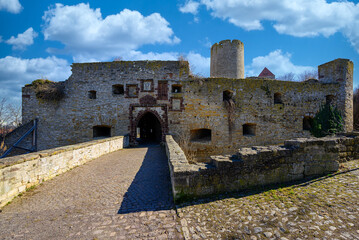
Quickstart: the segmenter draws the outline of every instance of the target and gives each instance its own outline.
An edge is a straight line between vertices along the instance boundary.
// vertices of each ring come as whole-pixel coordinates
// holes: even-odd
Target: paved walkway
[[[177,218],[172,199],[167,161],[164,151],[158,146],[145,147],[123,150],[103,156],[84,165],[76,168],[49,181],[17,198],[0,212],[0,239],[169,239],[182,239],[181,230]]]
[[[126,149],[107,155],[76,168],[47,182],[17,198],[0,212],[0,239],[156,239],[201,239],[278,239],[282,240],[301,239],[320,240],[345,239],[350,240],[359,238],[359,160],[342,164],[339,173],[285,187],[273,189],[259,189],[255,192],[231,194],[200,200],[177,206],[178,217],[173,207],[166,157],[163,150],[158,146],[152,146],[133,149]]]

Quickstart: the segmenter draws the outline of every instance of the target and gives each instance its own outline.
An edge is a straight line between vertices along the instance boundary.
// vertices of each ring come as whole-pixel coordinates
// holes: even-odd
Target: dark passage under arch
[[[141,118],[138,122],[137,127],[136,125],[137,133],[137,141],[140,143],[160,143],[162,139],[162,133],[161,124],[160,122],[154,114],[150,112],[146,112]]]

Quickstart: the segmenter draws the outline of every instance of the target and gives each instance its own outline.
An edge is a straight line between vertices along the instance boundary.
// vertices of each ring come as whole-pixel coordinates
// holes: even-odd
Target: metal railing
[[[38,119],[35,119],[31,121],[33,122],[31,129],[30,127],[30,129],[26,131],[26,133],[19,138],[9,149],[5,151],[3,155],[0,156],[0,158],[4,158],[5,157],[14,149],[20,149],[26,151],[26,153],[35,152],[37,151],[37,131]],[[31,133],[32,135],[31,147],[28,149],[29,148],[20,147],[19,145],[26,137],[30,135]],[[16,128],[15,130],[12,131],[16,131]],[[21,129],[21,126],[20,127]]]

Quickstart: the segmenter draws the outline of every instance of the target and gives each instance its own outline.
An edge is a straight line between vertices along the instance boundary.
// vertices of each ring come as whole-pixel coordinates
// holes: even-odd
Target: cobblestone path
[[[126,149],[103,156],[84,165],[78,167],[51,180],[13,200],[11,204],[5,206],[0,214],[0,239],[169,239],[182,239],[181,230],[173,204],[166,155],[159,145],[139,148]]]
[[[320,178],[290,186],[267,190],[262,189],[255,192],[227,195],[215,198],[192,202],[185,205],[177,206],[178,213],[186,239],[270,239],[291,240],[310,239],[319,240],[345,239],[350,240],[359,239],[359,159],[341,165],[340,172]]]
[[[213,198],[204,199],[177,206],[178,217],[173,207],[166,157],[159,145],[132,149],[126,149],[107,155],[76,168],[47,182],[17,198],[0,212],[0,239],[183,239],[181,231],[186,239],[278,239],[282,240],[301,239],[327,240],[336,239],[359,239],[359,160],[349,162],[341,165],[340,172],[313,180],[273,189],[259,189],[255,192],[250,192],[224,195]]]

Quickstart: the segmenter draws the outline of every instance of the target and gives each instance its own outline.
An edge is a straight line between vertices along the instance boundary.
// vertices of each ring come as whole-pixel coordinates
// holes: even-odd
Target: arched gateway
[[[137,122],[136,131],[136,140],[140,143],[160,143],[162,140],[162,129],[161,124],[156,115],[150,112],[146,112],[141,116]]]
[[[159,104],[153,96],[148,95],[141,98],[140,99],[138,104],[130,104],[130,144],[143,143],[147,143],[152,142],[159,143],[165,140],[165,136],[168,132],[168,127],[167,104]]]

